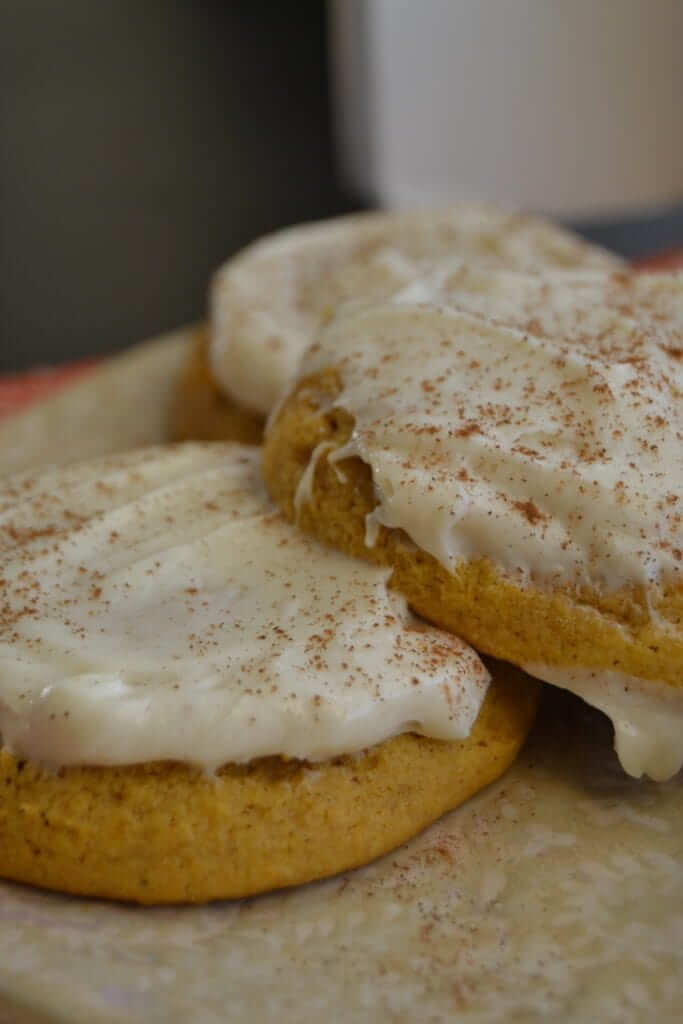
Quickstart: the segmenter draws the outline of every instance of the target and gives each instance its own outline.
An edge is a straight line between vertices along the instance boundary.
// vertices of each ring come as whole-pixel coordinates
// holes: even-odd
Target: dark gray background
[[[112,350],[201,316],[208,275],[226,256],[261,232],[299,220],[335,214],[351,207],[335,179],[329,128],[324,5],[318,0],[299,0],[294,4],[247,2],[196,3],[173,0],[0,0],[0,370]]]
[[[336,178],[331,139],[324,2],[315,0],[284,3],[249,0],[196,3],[184,0],[0,0],[0,371],[113,350],[202,316],[209,273],[227,256],[255,236],[282,225],[342,212],[360,204],[344,192]],[[592,234],[629,255],[683,242],[683,213],[642,224],[592,229]]]

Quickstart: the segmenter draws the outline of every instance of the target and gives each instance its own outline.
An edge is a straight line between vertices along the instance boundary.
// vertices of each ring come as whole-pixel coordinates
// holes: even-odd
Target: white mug
[[[683,0],[330,0],[332,71],[340,158],[346,179],[368,199],[390,207],[477,197],[528,208],[570,219],[613,219],[647,213],[683,199]]]

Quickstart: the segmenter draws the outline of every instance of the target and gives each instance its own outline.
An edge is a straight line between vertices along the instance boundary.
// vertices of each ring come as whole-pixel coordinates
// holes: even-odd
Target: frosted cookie
[[[150,903],[239,897],[324,876],[364,863],[407,839],[503,772],[523,742],[535,712],[537,684],[501,666],[493,679],[471,647],[415,618],[386,584],[389,573],[326,548],[292,528],[271,506],[261,485],[256,449],[220,444],[148,449],[7,480],[0,491],[0,739],[0,876],[69,892]]]
[[[211,441],[226,439],[248,444],[260,444],[263,430],[263,418],[226,398],[213,379],[208,362],[209,331],[205,326],[194,331],[187,361],[183,367],[171,408],[169,437],[175,442],[196,439]]]
[[[300,375],[273,422],[264,450],[264,473],[270,490],[288,516],[342,550],[394,568],[391,582],[426,619],[457,632],[478,649],[520,665],[539,678],[570,689],[612,717],[617,751],[627,772],[663,779],[677,772],[683,759],[683,527],[683,275],[556,271],[536,275],[458,268],[416,282],[390,301],[341,315],[321,333],[302,360]]]
[[[284,230],[255,242],[225,264],[214,276],[210,294],[210,339],[207,347],[198,347],[180,387],[176,413],[176,438],[253,440],[243,432],[244,418],[251,426],[268,415],[296,369],[298,359],[320,325],[344,300],[385,297],[410,282],[427,264],[450,257],[487,266],[535,270],[547,265],[563,267],[619,267],[620,260],[550,222],[477,204],[464,204],[441,209],[399,214],[375,213],[348,216]]]

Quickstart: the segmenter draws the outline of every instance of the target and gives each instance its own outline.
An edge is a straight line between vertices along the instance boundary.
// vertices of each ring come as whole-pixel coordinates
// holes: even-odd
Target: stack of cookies
[[[512,762],[532,725],[542,680],[572,690],[613,718],[618,757],[628,772],[664,779],[683,761],[683,590],[681,579],[683,276],[630,273],[612,256],[541,220],[471,206],[407,215],[363,215],[281,233],[252,246],[221,269],[212,284],[210,327],[199,333],[173,409],[175,444],[5,480],[0,487],[0,571],[4,590],[0,623],[0,875],[61,890],[148,903],[238,897],[319,878],[366,862],[398,845],[500,775]]]

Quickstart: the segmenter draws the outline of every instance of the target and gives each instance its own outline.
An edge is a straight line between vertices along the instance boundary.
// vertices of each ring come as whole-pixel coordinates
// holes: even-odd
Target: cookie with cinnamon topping
[[[295,370],[299,358],[320,325],[346,300],[381,299],[408,283],[429,264],[454,257],[475,265],[533,270],[545,267],[619,267],[619,258],[542,219],[499,210],[478,202],[418,212],[357,214],[283,230],[253,243],[218,270],[211,285],[209,334],[197,341],[179,385],[172,421],[172,436],[177,440],[191,439],[256,441],[265,420]]]
[[[486,666],[467,644],[418,620],[386,585],[387,572],[324,547],[293,528],[270,503],[261,484],[258,450],[239,445],[191,445],[146,449],[5,480],[0,492],[0,876],[63,891],[147,903],[193,902],[239,897],[320,878],[367,862],[403,842],[500,775],[513,760],[534,720],[538,684],[504,665]]]
[[[345,551],[393,569],[392,583],[424,618],[457,632],[478,649],[516,663],[538,677],[574,691],[612,717],[621,762],[631,774],[665,778],[679,770],[683,757],[683,275],[550,270],[538,275],[444,265],[388,301],[346,312],[325,328],[303,358],[298,377],[275,418],[264,448],[264,472],[270,491],[291,520]]]

